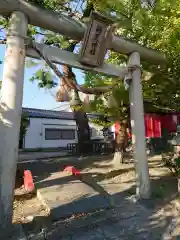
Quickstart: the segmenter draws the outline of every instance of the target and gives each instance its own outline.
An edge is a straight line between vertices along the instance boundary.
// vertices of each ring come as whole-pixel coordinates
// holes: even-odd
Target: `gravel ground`
[[[32,221],[34,217],[39,216],[47,216],[48,214],[48,213],[45,208],[40,202],[37,198],[33,192],[33,194],[29,193],[30,194],[26,193],[25,192],[23,188],[20,188],[15,190],[15,197],[13,205],[13,223],[17,224],[18,223],[26,223]]]

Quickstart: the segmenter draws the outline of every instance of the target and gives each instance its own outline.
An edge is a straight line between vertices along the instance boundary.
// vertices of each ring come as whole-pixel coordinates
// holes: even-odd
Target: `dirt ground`
[[[111,159],[101,157],[101,160],[89,161],[85,159],[83,160],[83,164],[77,162],[77,167],[81,170],[84,176],[92,176],[94,180],[110,194],[117,195],[117,200],[119,192],[125,196],[130,196],[135,194],[135,177],[134,162],[129,163],[121,164],[114,169],[111,164]],[[176,215],[179,213],[177,209],[180,201],[177,197],[177,180],[172,176],[170,171],[165,167],[164,167],[160,156],[155,156],[150,158],[149,159],[149,171],[151,179],[152,189],[152,199],[148,203],[150,208],[158,209],[157,214]],[[35,195],[28,194],[24,194],[22,189],[16,190],[14,205],[14,210],[13,223],[23,223],[31,221],[33,216],[46,216],[49,214],[46,210],[44,206],[39,202]],[[52,171],[59,171],[66,164],[60,159],[50,159],[49,162],[46,158],[46,165],[48,161],[48,170],[50,167]],[[35,182],[37,178],[41,179],[43,176],[38,176],[34,172],[35,176]]]
[[[34,192],[33,194],[30,193],[25,193],[24,189],[22,188],[20,188],[15,190],[15,196],[13,206],[13,223],[24,223],[31,222],[35,216],[46,216],[49,214],[45,207],[43,206],[37,198]]]

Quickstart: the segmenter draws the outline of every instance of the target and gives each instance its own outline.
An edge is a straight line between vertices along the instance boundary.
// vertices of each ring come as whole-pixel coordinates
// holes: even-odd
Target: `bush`
[[[165,156],[163,156],[163,161],[165,166],[169,168],[173,174],[175,176],[179,178],[180,176],[180,153],[171,153]]]

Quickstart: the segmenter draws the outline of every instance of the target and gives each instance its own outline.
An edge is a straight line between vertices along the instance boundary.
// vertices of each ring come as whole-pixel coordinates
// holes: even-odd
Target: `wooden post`
[[[9,231],[10,224],[12,223],[12,207],[14,191],[16,168],[18,155],[19,135],[22,106],[24,75],[25,53],[25,47],[24,43],[27,31],[27,27],[28,25],[26,17],[23,13],[17,11],[12,13],[9,23],[9,27],[7,35],[7,45],[5,57],[3,74],[1,94],[1,114],[0,137],[1,141],[0,146],[0,232],[1,234],[7,230]]]
[[[132,71],[132,81],[130,85],[130,93],[129,91],[130,105],[131,124],[132,130],[132,141],[134,153],[134,158],[136,170],[137,185],[136,189],[136,193],[138,198],[149,198],[150,196],[150,181],[148,169],[148,163],[146,151],[145,132],[144,116],[143,101],[141,81],[140,57],[139,53],[135,52],[130,55],[129,60],[129,66],[134,68]]]

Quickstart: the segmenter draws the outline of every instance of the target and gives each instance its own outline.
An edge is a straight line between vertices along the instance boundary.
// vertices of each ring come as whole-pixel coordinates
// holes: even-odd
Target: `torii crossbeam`
[[[3,15],[5,17],[9,17],[13,11],[21,11],[26,15],[28,19],[28,23],[37,26],[41,27],[66,36],[72,39],[77,40],[82,40],[86,29],[86,25],[60,13],[57,13],[43,9],[24,0],[0,0],[0,15]],[[167,63],[167,59],[165,55],[158,51],[148,48],[142,46],[134,41],[125,38],[120,36],[113,36],[112,41],[109,45],[109,49],[112,49],[113,51],[121,53],[127,55],[131,54],[133,52],[139,52],[141,59],[153,64],[157,64],[159,65]]]

